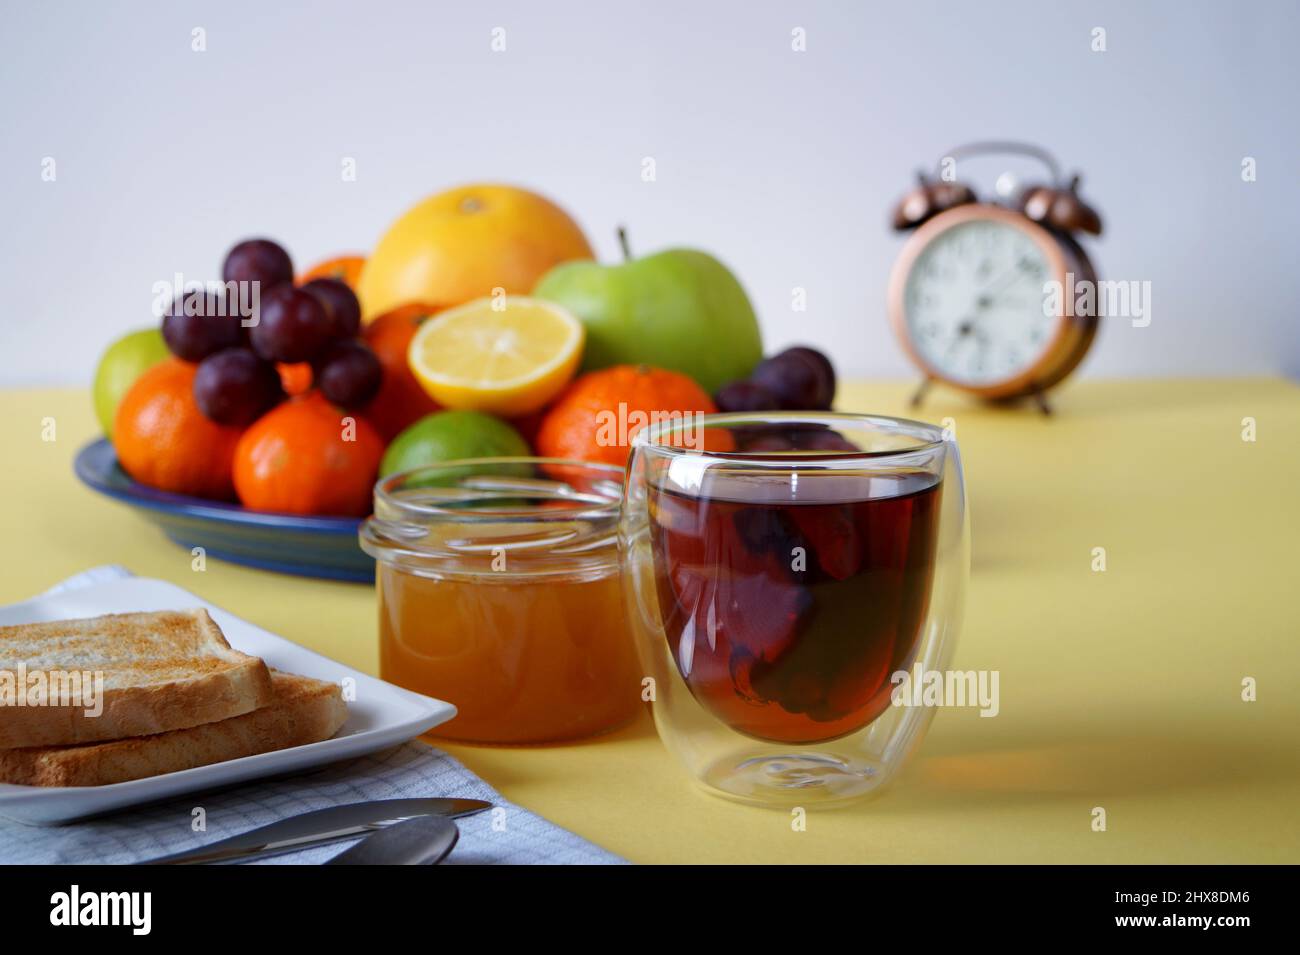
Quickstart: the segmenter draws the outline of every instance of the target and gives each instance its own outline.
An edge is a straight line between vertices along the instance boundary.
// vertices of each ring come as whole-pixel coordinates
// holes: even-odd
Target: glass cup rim
[[[653,422],[635,433],[631,443],[633,451],[642,450],[671,457],[691,456],[766,466],[775,464],[787,465],[792,462],[823,463],[846,461],[876,460],[911,455],[940,448],[948,441],[943,428],[929,423],[901,417],[851,412],[819,411],[760,411],[685,415]],[[758,455],[741,451],[716,451],[696,449],[663,443],[664,438],[692,427],[711,428],[745,424],[768,425],[795,424],[823,424],[829,427],[852,425],[857,428],[916,438],[916,442],[903,447],[875,450],[806,450],[793,453],[780,452]]]
[[[604,463],[565,458],[520,455],[454,459],[409,469],[382,477],[374,485],[373,494],[376,504],[381,503],[398,512],[427,519],[445,519],[468,523],[491,523],[506,519],[518,521],[526,512],[528,519],[541,522],[570,520],[579,515],[589,518],[609,517],[617,518],[621,505],[621,495],[594,499],[596,495],[588,494],[574,500],[571,505],[529,510],[498,510],[477,512],[460,507],[448,507],[405,499],[397,492],[400,487],[422,474],[433,474],[455,468],[524,465],[532,466],[547,465],[572,469],[592,476],[617,481],[621,493],[626,477],[626,468]],[[556,483],[567,483],[556,477]]]

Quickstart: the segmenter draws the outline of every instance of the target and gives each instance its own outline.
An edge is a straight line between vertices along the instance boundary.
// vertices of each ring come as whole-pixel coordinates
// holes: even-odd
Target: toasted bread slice
[[[8,685],[12,691],[23,674],[27,680],[17,693],[32,685],[33,674],[40,674],[49,684],[69,677],[102,674],[102,713],[87,712],[88,696],[77,697],[72,705],[32,705],[28,697],[0,693],[0,750],[22,747],[68,745],[155,734],[226,719],[252,711],[272,701],[270,674],[262,660],[233,650],[205,609],[124,614],[14,626],[0,627],[0,682],[9,674]]]
[[[78,746],[0,750],[0,782],[39,786],[96,786],[149,777],[324,740],[334,735],[346,720],[347,710],[338,685],[305,677],[271,671],[274,699],[267,707],[225,720],[156,735]]]

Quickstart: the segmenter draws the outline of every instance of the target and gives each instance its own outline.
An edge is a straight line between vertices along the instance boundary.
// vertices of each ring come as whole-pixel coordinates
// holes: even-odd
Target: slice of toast
[[[0,751],[10,748],[76,744],[155,734],[222,720],[252,711],[272,701],[270,674],[262,660],[233,650],[205,609],[124,614],[0,627]],[[31,687],[80,680],[84,687],[96,681],[96,675],[102,675],[102,692],[72,697],[72,705],[46,705],[32,695]],[[103,709],[96,715],[87,703],[98,697]]]
[[[229,719],[156,735],[77,746],[0,750],[0,782],[36,786],[96,786],[155,776],[328,739],[336,733],[346,719],[347,711],[339,685],[271,670],[274,700],[264,708]]]

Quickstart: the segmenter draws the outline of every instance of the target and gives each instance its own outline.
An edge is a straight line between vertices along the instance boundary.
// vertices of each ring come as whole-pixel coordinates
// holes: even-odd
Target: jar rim
[[[621,510],[625,469],[613,465],[560,458],[515,456],[458,459],[408,470],[382,478],[375,486],[374,512],[359,528],[360,547],[382,564],[422,576],[484,578],[499,582],[542,576],[575,577],[603,575],[617,569],[617,525]]]
[[[534,456],[502,456],[457,459],[410,469],[380,478],[373,487],[376,509],[383,505],[391,511],[427,520],[442,518],[462,523],[485,524],[506,520],[517,521],[523,516],[541,521],[564,521],[579,516],[591,519],[605,516],[617,518],[621,504],[621,491],[626,473],[625,469],[616,465],[572,459]],[[472,496],[459,496],[453,506],[441,506],[424,499],[416,500],[400,492],[422,489],[419,482],[449,472],[498,468],[505,469],[522,466],[541,470],[556,469],[570,476],[570,481],[552,474],[550,483],[556,486],[566,485],[571,493],[560,492],[549,495],[547,509],[496,508],[480,511],[471,510],[465,505],[477,503]],[[619,494],[600,494],[597,490],[606,482],[616,482]],[[593,483],[585,490],[574,488],[571,480],[581,475]],[[439,486],[428,482],[423,489]],[[499,490],[484,487],[485,492]]]

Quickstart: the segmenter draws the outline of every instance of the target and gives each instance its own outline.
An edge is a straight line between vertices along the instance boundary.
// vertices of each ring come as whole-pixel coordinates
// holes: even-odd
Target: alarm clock
[[[894,229],[911,232],[893,269],[888,290],[889,319],[905,351],[925,376],[911,403],[917,405],[935,380],[981,398],[1000,402],[1031,396],[1045,413],[1051,411],[1044,394],[1078,367],[1094,340],[1100,320],[1095,308],[1082,315],[1074,306],[1076,291],[1096,282],[1095,269],[1075,236],[1101,234],[1100,215],[1079,197],[1079,176],[1065,181],[1053,156],[1027,143],[972,143],[948,152],[938,168],[949,172],[958,158],[991,153],[1015,154],[1038,159],[1049,171],[1047,183],[1012,189],[1009,174],[998,181],[1003,201],[979,201],[972,186],[948,178],[919,175],[918,185],[901,200],[894,212]]]

